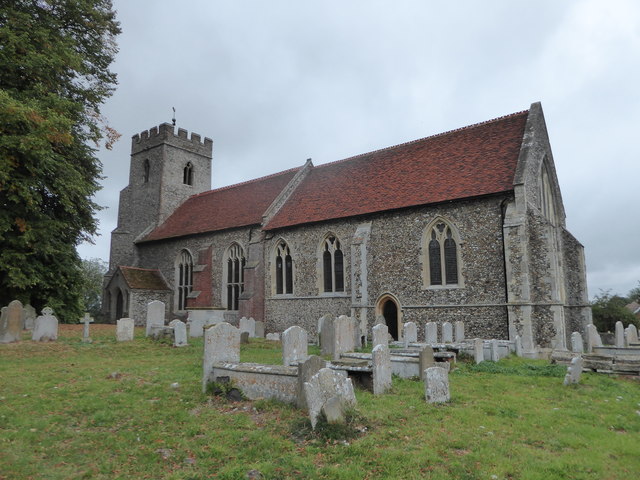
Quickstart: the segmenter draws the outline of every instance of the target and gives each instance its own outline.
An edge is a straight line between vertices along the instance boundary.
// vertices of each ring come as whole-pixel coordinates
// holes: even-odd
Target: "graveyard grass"
[[[114,325],[91,325],[92,344],[81,343],[82,326],[61,325],[58,343],[22,342],[0,346],[0,479],[245,479],[251,470],[261,471],[263,478],[330,479],[564,479],[636,479],[640,470],[640,381],[636,378],[584,374],[579,385],[564,387],[562,382],[566,368],[550,366],[545,362],[512,358],[476,366],[460,361],[457,370],[450,374],[451,403],[436,405],[426,404],[422,382],[394,378],[392,393],[380,396],[357,390],[358,403],[350,433],[328,429],[313,435],[303,412],[273,401],[233,402],[201,393],[202,339],[191,339],[191,347],[176,348],[146,340],[142,329],[137,329],[134,342],[116,343]],[[277,343],[254,339],[242,347],[241,360],[281,364],[281,353]]]

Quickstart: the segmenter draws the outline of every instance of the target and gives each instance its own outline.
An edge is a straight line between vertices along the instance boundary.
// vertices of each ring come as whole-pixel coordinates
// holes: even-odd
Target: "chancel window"
[[[227,287],[227,310],[238,310],[240,294],[244,291],[244,269],[246,261],[243,250],[238,244],[233,244],[228,250],[226,265],[227,279],[226,277]]]
[[[323,270],[323,288],[324,292],[344,292],[344,256],[341,247],[340,241],[334,236],[328,236],[323,243],[322,260]]]
[[[183,183],[187,185],[193,185],[193,167],[191,163],[192,162],[188,162],[184,168],[183,175]]]
[[[280,241],[276,248],[274,261],[275,293],[278,294],[293,294],[293,263],[289,247],[284,241]]]
[[[193,260],[191,254],[186,250],[182,250],[179,256],[178,263],[176,267],[176,272],[177,282],[176,280],[177,289],[176,293],[177,297],[177,310],[181,311],[186,309],[187,305],[187,296],[191,293],[193,281]]]
[[[428,286],[438,286],[447,285],[452,286],[459,285],[460,281],[459,274],[459,247],[454,234],[452,227],[443,221],[438,221],[428,230],[426,238],[426,253],[427,265],[426,278]]]

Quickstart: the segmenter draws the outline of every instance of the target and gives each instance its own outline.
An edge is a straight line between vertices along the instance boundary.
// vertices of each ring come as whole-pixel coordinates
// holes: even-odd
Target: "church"
[[[319,318],[325,314],[355,316],[364,336],[377,321],[385,321],[393,338],[401,338],[403,322],[414,321],[422,333],[426,322],[464,321],[468,338],[522,339],[524,351],[531,355],[554,348],[565,348],[573,331],[583,332],[591,321],[583,246],[566,228],[564,208],[541,104],[536,102],[525,111],[315,167],[310,159],[301,166],[238,184],[211,190],[212,140],[165,123],[132,137],[129,183],[120,193],[118,224],[111,237],[110,267],[105,279],[103,311],[110,321],[127,316],[144,325],[147,302],[155,300],[165,301],[167,320],[195,315],[211,315],[236,325],[241,316],[264,321],[267,332],[280,332],[296,324],[314,333]]]

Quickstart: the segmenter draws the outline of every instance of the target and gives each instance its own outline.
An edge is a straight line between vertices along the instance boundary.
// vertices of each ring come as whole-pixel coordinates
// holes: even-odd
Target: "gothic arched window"
[[[227,301],[226,306],[228,310],[238,310],[239,304],[239,296],[244,290],[244,269],[246,262],[242,247],[235,243],[228,248],[226,256],[226,267]]]
[[[143,167],[143,180],[144,184],[149,182],[150,174],[150,163],[148,159],[145,159]]]
[[[188,162],[184,168],[183,175],[183,183],[187,185],[193,185],[193,167],[191,163],[192,162]]]
[[[324,292],[344,292],[344,257],[340,242],[335,236],[331,235],[326,237],[323,242],[322,255],[323,289]]]
[[[176,284],[177,310],[181,311],[186,309],[187,305],[187,296],[191,293],[193,281],[193,260],[191,254],[186,250],[182,250],[179,255],[176,267]]]
[[[293,294],[293,263],[289,247],[284,240],[280,240],[275,249],[274,267],[275,293],[278,294]]]
[[[426,262],[425,275],[425,282],[426,286],[461,286],[459,248],[459,242],[454,228],[443,220],[437,220],[433,225],[429,227],[425,233],[423,249],[423,257]]]

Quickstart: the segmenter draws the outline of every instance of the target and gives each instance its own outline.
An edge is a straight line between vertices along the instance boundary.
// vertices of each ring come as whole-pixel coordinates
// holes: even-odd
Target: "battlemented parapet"
[[[192,132],[189,138],[188,131],[182,128],[178,128],[176,135],[174,126],[168,123],[163,123],[158,126],[153,127],[138,134],[132,135],[132,141],[131,154],[133,155],[165,143],[180,148],[184,148],[195,153],[211,158],[213,145],[212,139],[205,137],[203,141],[200,134]]]

